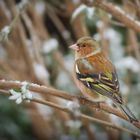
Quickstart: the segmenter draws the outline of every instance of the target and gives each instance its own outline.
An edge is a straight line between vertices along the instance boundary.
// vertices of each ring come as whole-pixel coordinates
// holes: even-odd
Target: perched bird
[[[121,108],[124,112],[131,122],[134,121],[138,121],[137,119],[129,109],[124,103],[122,99],[121,95],[119,91],[119,84],[117,74],[114,66],[110,60],[104,55],[100,46],[97,41],[90,37],[82,37],[73,45],[69,47],[74,50],[75,50],[75,64],[74,68],[76,83],[79,88],[83,94],[91,100],[96,100],[100,101],[104,98],[101,97],[106,97],[110,98],[113,102],[115,104]]]

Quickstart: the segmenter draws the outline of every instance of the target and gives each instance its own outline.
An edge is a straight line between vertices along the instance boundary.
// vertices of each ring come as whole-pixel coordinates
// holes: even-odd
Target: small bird
[[[96,100],[101,101],[104,96],[106,100],[106,97],[110,98],[113,102],[115,104],[122,109],[130,121],[130,122],[137,121],[139,121],[137,119],[129,109],[124,103],[122,99],[121,95],[119,91],[119,84],[117,75],[116,70],[114,66],[110,60],[104,54],[98,42],[92,38],[90,37],[81,37],[76,43],[69,47],[74,50],[75,50],[75,63],[74,70],[76,82],[77,85],[83,94],[85,96],[90,100]]]

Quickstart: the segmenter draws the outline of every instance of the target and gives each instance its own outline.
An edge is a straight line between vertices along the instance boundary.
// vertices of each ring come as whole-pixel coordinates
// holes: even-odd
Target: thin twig
[[[123,10],[117,6],[116,6],[109,2],[107,2],[100,0],[95,0],[97,1],[93,1],[93,5],[96,7],[101,9],[104,10],[110,14],[111,14],[117,19],[129,28],[130,28],[137,32],[140,32],[140,22],[134,19],[128,14]]]
[[[127,121],[130,120],[123,114],[125,113],[123,113],[117,109],[110,106],[104,103],[100,102],[94,102],[87,99],[83,97],[73,96],[66,92],[51,88],[45,86],[41,86],[36,84],[30,84],[29,89],[30,90],[36,92],[43,93],[45,96],[45,94],[51,96],[59,97],[64,99],[74,101],[72,100],[77,100],[82,104],[94,109],[96,108],[115,115]],[[21,88],[22,84],[22,82],[14,81],[12,81],[0,80],[0,89],[8,89],[17,88]],[[140,121],[136,122],[132,122],[131,124],[132,124],[138,128],[140,128]]]
[[[108,127],[116,129],[120,131],[124,131],[137,137],[140,138],[140,137],[137,133],[133,132],[132,131],[122,127],[116,125],[112,123],[107,122],[102,120],[100,120],[96,118],[91,117],[81,113],[80,115],[79,113],[79,119],[80,117],[83,121],[86,120],[100,124],[105,126]],[[54,103],[50,101],[47,101],[34,97],[33,98],[31,101],[37,103],[49,106],[62,111],[72,114],[72,112],[67,108],[60,105]],[[0,90],[0,93],[5,95],[9,95],[11,94],[7,91],[5,90]]]
[[[125,128],[123,128],[119,126],[115,125],[111,123],[109,123],[105,121],[94,118],[81,113],[79,117],[80,117],[84,120],[89,120],[96,123],[102,124],[102,125],[117,129],[117,130],[122,131],[124,131],[136,136],[136,137],[140,138],[140,136],[138,134],[131,131]],[[46,105],[47,105],[60,110],[68,113],[73,113],[68,109],[66,108],[56,104],[48,101],[44,101],[36,98],[35,97],[32,101]]]

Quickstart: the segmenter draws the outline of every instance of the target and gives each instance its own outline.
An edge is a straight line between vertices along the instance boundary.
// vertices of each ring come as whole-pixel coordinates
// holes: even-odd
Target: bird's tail
[[[130,122],[136,121],[137,123],[138,120],[130,110],[126,105],[121,104],[120,106],[119,104],[120,107],[128,118],[129,118]]]

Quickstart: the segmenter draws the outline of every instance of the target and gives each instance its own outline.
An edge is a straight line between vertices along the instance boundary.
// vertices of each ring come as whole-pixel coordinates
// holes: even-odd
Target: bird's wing
[[[97,93],[101,94],[110,98],[118,103],[122,104],[122,100],[121,96],[119,92],[119,85],[118,78],[114,67],[113,70],[114,71],[104,71],[99,69],[99,65],[98,65],[95,63],[89,63],[85,58],[84,60],[80,60],[76,62],[75,66],[76,70],[76,75],[78,80],[83,83],[86,87],[92,89],[90,90],[94,90]],[[111,63],[111,62],[110,61],[106,63]],[[112,66],[113,68],[113,65],[111,64]],[[105,63],[104,65],[106,65]],[[97,70],[98,68],[98,72]]]

